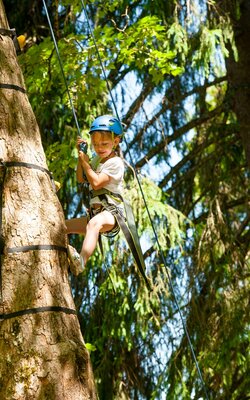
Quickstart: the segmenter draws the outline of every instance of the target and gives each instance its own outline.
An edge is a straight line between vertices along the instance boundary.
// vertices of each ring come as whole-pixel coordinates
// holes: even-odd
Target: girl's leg
[[[88,220],[86,216],[82,216],[84,217],[70,219],[65,221],[67,229],[67,234],[75,233],[76,234],[85,234],[86,232],[86,228],[87,222]]]
[[[68,256],[69,262],[70,270],[76,277],[79,273],[83,272],[83,261],[79,255],[76,249],[68,244],[67,249]],[[65,221],[67,229],[67,234],[75,233],[78,234],[85,234],[86,230],[86,227],[88,219],[85,215],[84,217],[71,219]]]
[[[83,258],[85,265],[89,258],[93,253],[96,247],[98,241],[98,237],[100,232],[106,232],[112,230],[116,223],[114,216],[109,212],[104,210],[100,213],[94,216],[88,223],[86,227],[86,233],[84,241],[82,246],[81,255]]]

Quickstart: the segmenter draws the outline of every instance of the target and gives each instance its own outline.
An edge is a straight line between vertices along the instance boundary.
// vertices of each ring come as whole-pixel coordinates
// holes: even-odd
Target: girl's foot
[[[84,271],[84,262],[82,257],[76,250],[73,246],[69,245],[68,245],[67,249],[67,253],[69,262],[70,270],[71,271],[73,275],[77,276]]]

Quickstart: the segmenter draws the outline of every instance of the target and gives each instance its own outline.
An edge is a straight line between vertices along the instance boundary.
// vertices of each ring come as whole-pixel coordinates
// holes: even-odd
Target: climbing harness
[[[149,291],[152,291],[152,286],[145,273],[146,268],[144,258],[142,252],[138,235],[135,223],[133,212],[130,203],[119,194],[115,193],[104,188],[102,189],[89,191],[92,198],[97,197],[101,200],[104,210],[109,205],[111,206],[108,210],[113,214],[118,224],[124,235],[130,249],[133,255],[139,270],[144,280]],[[109,203],[109,196],[110,196],[123,202],[126,214],[126,218],[119,212],[118,207],[114,205]],[[107,236],[109,233],[107,231]]]

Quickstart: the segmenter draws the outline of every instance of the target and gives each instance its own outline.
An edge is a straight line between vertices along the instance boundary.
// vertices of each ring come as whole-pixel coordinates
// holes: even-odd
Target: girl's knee
[[[94,230],[92,229],[99,230],[102,228],[102,224],[99,218],[96,218],[99,216],[96,216],[89,220],[89,221],[86,228],[87,228],[87,230],[89,229]]]
[[[106,232],[112,229],[116,223],[115,219],[113,215],[107,211],[103,211],[103,212],[93,217],[88,223],[86,231],[88,233],[90,230],[98,233],[103,232],[101,233]]]

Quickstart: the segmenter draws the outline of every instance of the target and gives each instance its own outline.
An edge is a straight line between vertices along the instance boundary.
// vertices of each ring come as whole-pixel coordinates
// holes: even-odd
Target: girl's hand
[[[87,144],[86,140],[82,139],[79,135],[77,138],[76,146],[78,151],[80,151],[80,144],[83,143],[87,145]]]
[[[84,151],[79,150],[78,152],[78,156],[81,163],[84,168],[84,164],[87,164],[85,163],[89,164],[89,159],[88,155],[83,152]]]

